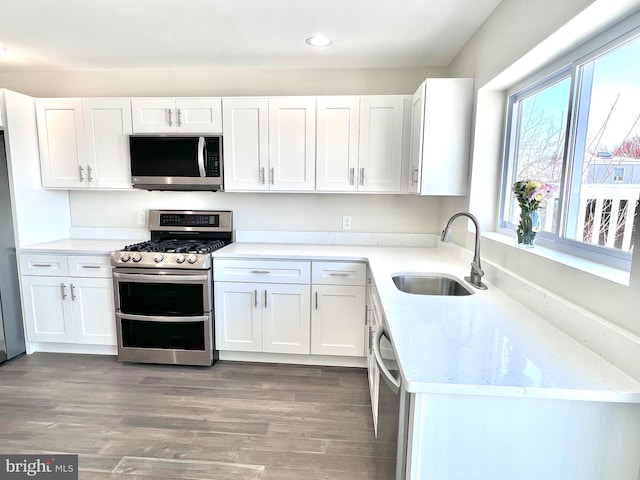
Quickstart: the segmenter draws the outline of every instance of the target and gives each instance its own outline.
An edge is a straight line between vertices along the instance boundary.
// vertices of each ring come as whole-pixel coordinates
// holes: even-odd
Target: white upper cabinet
[[[357,191],[356,173],[358,164],[360,101],[359,97],[319,97],[317,101],[317,146],[316,169],[316,191]]]
[[[36,99],[36,108],[42,179],[43,186],[53,188],[75,188],[88,186],[87,167],[82,104],[81,99]]]
[[[114,99],[37,99],[36,104],[42,180],[43,188],[76,189],[80,188],[125,189],[131,188],[128,137],[132,130],[130,104],[128,100]]]
[[[87,183],[92,187],[103,188],[126,189],[131,188],[131,175],[128,137],[132,132],[131,109],[129,100],[109,99],[87,99],[82,101],[86,141],[87,177]]]
[[[268,98],[223,98],[223,141],[224,163],[224,186],[226,191],[268,190],[267,176],[269,148],[268,141]]]
[[[405,96],[372,96],[362,98],[360,104],[360,122],[359,159],[357,176],[358,190],[370,192],[400,192],[402,187],[403,145],[404,106]]]
[[[465,195],[467,191],[467,179],[471,117],[473,98],[473,79],[463,78],[437,78],[426,80],[418,89],[412,98],[412,112],[408,192],[426,195]]]
[[[220,98],[143,98],[131,100],[133,116],[133,132],[137,134],[148,133],[188,133],[213,134],[222,132],[222,103]]]
[[[315,156],[316,106],[315,97],[283,97],[269,100],[269,190],[286,191],[313,191],[315,187]]]
[[[280,97],[271,99],[263,98],[223,98],[223,133],[225,168],[225,191],[313,191],[315,187],[315,97]]]
[[[316,191],[400,193],[402,187],[404,108],[405,96],[372,96],[368,97],[318,97]]]

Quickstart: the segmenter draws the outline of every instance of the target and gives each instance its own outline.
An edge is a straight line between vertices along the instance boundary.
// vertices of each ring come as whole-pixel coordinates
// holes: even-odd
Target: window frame
[[[518,149],[518,138],[520,118],[516,103],[569,77],[571,83],[570,87],[563,153],[562,177],[559,192],[558,218],[555,232],[538,232],[536,239],[538,245],[630,272],[633,252],[617,251],[603,246],[591,244],[563,237],[560,232],[566,232],[570,211],[568,195],[572,186],[566,183],[572,178],[571,171],[577,163],[574,161],[576,146],[579,142],[577,137],[583,129],[578,128],[578,122],[583,121],[585,111],[578,111],[575,106],[578,96],[582,94],[580,90],[581,82],[579,70],[582,66],[630,41],[640,38],[640,27],[628,28],[625,21],[619,27],[594,37],[583,45],[517,83],[505,92],[506,107],[501,176],[501,189],[498,212],[497,232],[513,236],[516,225],[508,222],[506,213],[508,204],[514,201],[511,189],[513,183],[515,163],[514,154]],[[640,204],[637,204],[634,231],[640,222]]]

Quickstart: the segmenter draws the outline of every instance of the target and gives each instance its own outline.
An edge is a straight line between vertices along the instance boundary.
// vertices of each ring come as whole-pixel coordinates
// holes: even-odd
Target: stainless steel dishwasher
[[[376,362],[382,380],[379,384],[378,409],[378,421],[376,443],[380,459],[385,458],[388,462],[383,461],[385,474],[389,480],[405,480],[406,474],[408,431],[410,396],[403,387],[402,380],[392,343],[384,326],[379,327],[373,340],[373,349]]]

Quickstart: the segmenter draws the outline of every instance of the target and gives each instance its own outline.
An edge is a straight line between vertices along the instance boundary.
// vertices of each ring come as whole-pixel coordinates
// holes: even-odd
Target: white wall
[[[368,69],[259,69],[234,68],[204,68],[200,69],[144,69],[105,71],[0,73],[0,86],[36,97],[186,96],[236,96],[291,95],[412,94],[423,80],[429,76],[441,77],[446,75],[446,68]]]
[[[640,8],[640,0],[571,0],[560,2],[553,0],[504,0],[450,65],[451,76],[475,76],[478,91],[474,141],[472,147],[472,164],[471,191],[466,201],[443,199],[441,223],[454,210],[468,208],[478,216],[484,229],[495,230],[501,171],[505,89],[580,44],[587,38],[603,31]],[[498,266],[502,270],[533,282],[552,294],[566,299],[629,331],[640,334],[640,255],[636,251],[629,286],[624,286],[501,243],[484,240],[484,258]],[[470,248],[472,237],[458,234],[456,240]],[[531,308],[538,309],[540,305],[531,303]]]
[[[131,192],[70,192],[71,222],[73,227],[94,227],[139,228],[137,221],[137,212],[149,209],[211,209],[232,210],[234,214],[234,227],[239,230],[334,232],[342,231],[342,215],[352,215],[352,233],[370,232],[375,233],[433,233],[439,231],[440,199],[405,195],[269,193],[191,192],[158,192],[135,191]]]

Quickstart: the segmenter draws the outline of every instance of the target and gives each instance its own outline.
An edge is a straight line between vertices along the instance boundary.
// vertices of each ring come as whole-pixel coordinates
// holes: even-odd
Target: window
[[[518,221],[519,207],[511,190],[513,182],[523,180],[539,180],[557,186],[557,193],[539,209],[540,224],[538,238],[541,243],[629,270],[638,200],[640,195],[640,61],[640,35],[636,32],[613,44],[606,45],[588,55],[578,59],[569,58],[566,67],[525,87],[509,93],[505,162],[501,223],[502,228],[513,230]]]

